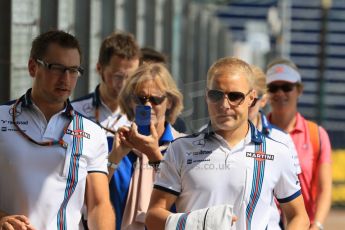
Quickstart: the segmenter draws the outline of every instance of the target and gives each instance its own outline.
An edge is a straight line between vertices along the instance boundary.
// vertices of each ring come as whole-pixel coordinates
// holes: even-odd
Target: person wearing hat
[[[303,87],[300,74],[296,65],[289,60],[283,59],[275,59],[268,65],[267,72],[267,82],[269,98],[269,102],[271,107],[271,112],[268,116],[269,121],[291,135],[297,151],[302,172],[299,176],[304,200],[311,224],[310,229],[323,229],[323,224],[329,211],[331,204],[332,173],[331,168],[331,147],[328,135],[324,128],[313,123],[304,118],[298,111],[297,105],[299,96],[303,93]]]

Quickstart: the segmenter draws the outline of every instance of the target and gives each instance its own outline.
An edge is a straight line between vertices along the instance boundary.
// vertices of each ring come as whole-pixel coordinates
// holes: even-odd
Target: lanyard
[[[108,132],[112,133],[114,136],[116,133],[116,131],[112,129],[106,127],[101,124],[99,120],[99,113],[100,113],[99,109],[99,105],[96,105],[95,112],[95,117],[96,123],[100,126],[105,130]],[[111,125],[112,128],[118,121],[119,121],[122,116],[120,113],[115,120]]]
[[[18,99],[12,108],[12,121],[15,127],[19,132],[22,136],[31,142],[37,145],[44,146],[48,146],[59,145],[64,148],[67,148],[67,143],[63,141],[63,137],[70,123],[69,121],[63,129],[64,131],[59,139],[60,140],[49,141],[43,142],[39,142],[35,140],[28,135],[20,128],[16,122],[16,109],[19,103],[23,100],[25,95],[24,95]],[[74,117],[74,112],[72,108],[70,111],[70,115],[71,121],[72,121]]]

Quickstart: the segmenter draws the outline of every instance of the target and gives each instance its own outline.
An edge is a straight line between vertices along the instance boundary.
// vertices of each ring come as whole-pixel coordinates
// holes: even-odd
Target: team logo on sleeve
[[[273,162],[274,158],[274,155],[266,154],[264,152],[258,151],[254,153],[252,152],[246,152],[246,157],[253,158],[259,161],[268,160],[272,160]]]

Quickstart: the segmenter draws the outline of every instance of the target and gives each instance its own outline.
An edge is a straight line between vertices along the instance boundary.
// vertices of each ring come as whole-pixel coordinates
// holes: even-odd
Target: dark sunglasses
[[[229,101],[230,105],[235,106],[242,104],[245,98],[251,91],[252,90],[247,91],[249,92],[245,94],[241,92],[237,92],[235,91],[226,93],[218,90],[217,90],[212,89],[207,91],[207,96],[210,101],[214,103],[220,102],[225,97],[227,97]]]
[[[161,97],[157,96],[148,96],[150,97],[144,96],[140,96],[136,95],[132,97],[134,98],[133,99],[135,103],[144,105],[148,102],[149,102],[154,105],[159,105],[165,100],[166,96],[167,95],[159,96]]]
[[[281,89],[283,92],[288,93],[286,92],[291,92],[296,84],[286,83],[280,85],[274,84],[269,84],[268,87],[268,92],[273,93],[275,93]]]

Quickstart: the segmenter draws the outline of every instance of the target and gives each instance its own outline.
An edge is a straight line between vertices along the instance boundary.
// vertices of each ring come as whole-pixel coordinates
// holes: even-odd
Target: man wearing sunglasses
[[[188,216],[193,215],[193,221],[200,223],[200,227],[194,225],[192,229],[201,229],[219,218],[209,218],[207,211],[200,215],[198,220],[195,220],[194,210],[198,213],[206,208],[212,209],[212,216],[225,216],[234,220],[237,230],[252,229],[266,229],[271,215],[270,208],[273,196],[277,197],[288,220],[288,228],[293,229],[307,229],[309,224],[293,163],[289,149],[286,145],[262,135],[248,119],[248,112],[256,96],[253,81],[253,73],[249,65],[240,59],[227,57],[219,60],[210,67],[207,76],[206,100],[210,119],[208,127],[203,131],[190,136],[177,139],[169,147],[160,166],[157,176],[146,221],[146,223],[150,230],[161,229],[183,229],[178,227],[191,226]],[[212,223],[213,229],[231,229],[231,225],[224,227],[221,220],[216,227]],[[168,210],[174,202],[179,214],[172,214]],[[232,206],[235,217],[231,216],[231,210],[224,211],[223,206]],[[214,215],[214,209],[219,211],[218,215]],[[223,208],[218,209],[219,205]]]
[[[270,122],[291,135],[297,151],[302,172],[299,176],[305,205],[311,222],[310,229],[323,229],[323,224],[330,208],[331,202],[332,173],[331,168],[331,147],[329,138],[325,129],[305,119],[298,111],[297,105],[299,96],[302,94],[303,88],[300,74],[296,65],[289,60],[283,59],[275,59],[268,65],[267,76],[269,99],[272,112],[267,116]],[[315,135],[317,139],[314,142]]]
[[[113,229],[115,224],[114,215],[109,197],[107,174],[107,157],[108,153],[106,137],[103,131],[98,125],[82,116],[74,110],[68,98],[75,88],[78,78],[82,76],[81,59],[81,52],[79,43],[75,37],[63,31],[49,31],[38,36],[33,40],[28,65],[28,70],[33,82],[32,88],[16,101],[11,101],[0,107],[2,126],[0,134],[0,230],[21,229],[38,230],[65,229],[79,229],[83,204],[86,204],[90,229]]]

